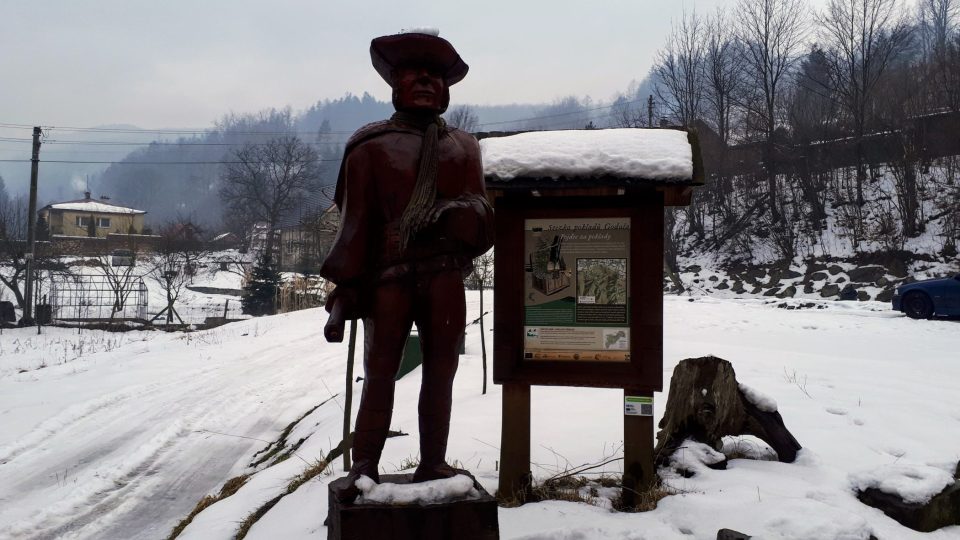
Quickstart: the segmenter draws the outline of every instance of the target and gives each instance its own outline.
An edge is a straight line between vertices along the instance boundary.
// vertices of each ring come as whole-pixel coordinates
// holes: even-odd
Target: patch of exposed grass
[[[305,439],[301,439],[292,448],[287,449],[287,438],[295,427],[303,420],[323,405],[336,398],[339,394],[335,394],[307,411],[298,418],[286,426],[276,441],[270,443],[265,447],[254,454],[255,460],[248,465],[254,469],[286,449],[287,450],[286,454],[274,461],[271,465],[281,462],[288,458],[302,444]],[[263,454],[259,459],[255,459],[262,454]]]
[[[615,510],[623,512],[646,512],[656,509],[658,502],[666,497],[677,493],[677,491],[665,485],[658,480],[654,485],[635,493],[635,498],[633,506],[625,506],[621,497],[611,500],[612,505]]]
[[[306,439],[304,438],[300,440],[290,448],[286,448],[286,439],[295,427],[300,422],[323,405],[334,399],[336,394],[326,400],[311,408],[298,418],[286,426],[276,441],[270,443],[265,447],[254,454],[254,459],[261,454],[265,454],[248,466],[255,468],[283,451],[270,465],[273,465],[290,457]],[[227,481],[217,495],[207,495],[200,500],[188,516],[181,521],[173,530],[166,540],[174,540],[192,521],[202,511],[213,504],[232,495],[243,486],[251,475],[241,475]]]
[[[207,495],[201,499],[187,517],[182,520],[176,525],[166,540],[173,540],[179,536],[198,514],[213,504],[234,494],[249,480],[249,475],[242,475],[230,479],[223,485],[217,495]]]
[[[318,460],[313,464],[308,467],[290,481],[283,493],[266,502],[252,513],[242,522],[235,535],[233,540],[240,540],[244,539],[254,524],[265,515],[283,498],[292,493],[308,481],[324,473],[331,462],[342,454],[342,451],[338,453],[339,447],[331,452],[326,458]]]
[[[250,528],[273,508],[284,497],[294,492],[307,482],[322,474],[333,474],[328,469],[329,465],[350,449],[352,442],[352,434],[343,440],[323,458],[316,461],[291,480],[281,494],[271,499],[255,510],[242,522],[235,535],[233,540],[243,540],[249,532]],[[388,431],[388,438],[407,435],[405,433],[394,431]]]
[[[408,456],[401,460],[400,464],[397,466],[397,470],[400,471],[415,469],[419,466],[420,462],[420,458],[418,454],[417,456]]]
[[[620,477],[607,475],[602,475],[593,479],[582,476],[563,476],[532,485],[526,494],[519,493],[508,496],[497,495],[500,507],[515,507],[527,502],[539,502],[549,500],[556,500],[581,503],[604,507],[623,512],[644,512],[656,509],[658,501],[677,492],[658,481],[657,484],[635,494],[634,506],[627,507],[622,500],[623,485]],[[621,491],[618,495],[612,497],[604,496],[600,489],[612,489]]]

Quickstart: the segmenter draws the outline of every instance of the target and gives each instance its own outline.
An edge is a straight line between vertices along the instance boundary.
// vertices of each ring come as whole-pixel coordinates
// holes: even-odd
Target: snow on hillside
[[[240,523],[259,506],[283,493],[291,481],[341,441],[342,397],[344,370],[345,344],[324,344],[320,332],[326,314],[320,309],[246,321],[192,334],[138,333],[108,344],[106,335],[47,327],[41,341],[33,329],[5,330],[0,338],[0,420],[0,538],[154,539],[164,537],[204,494],[217,492],[227,479],[242,473],[256,473],[234,494],[200,512],[179,538],[212,540],[232,538]],[[662,500],[656,510],[640,514],[612,513],[600,498],[598,505],[553,501],[500,510],[502,539],[714,539],[718,528],[729,527],[763,538],[959,538],[960,526],[918,534],[856,500],[853,489],[896,466],[891,484],[920,498],[960,461],[960,406],[956,399],[960,337],[958,321],[913,321],[871,303],[823,302],[823,309],[777,310],[782,301],[666,297],[665,302],[665,388],[674,365],[682,358],[713,354],[732,361],[740,381],[776,402],[786,424],[804,447],[794,464],[734,458],[725,472],[702,468],[690,479],[665,469],[663,476],[677,493]],[[618,455],[622,437],[622,393],[615,390],[535,387],[533,391],[533,472],[540,480],[569,467]],[[490,492],[496,488],[500,438],[500,386],[481,396],[479,326],[472,325],[455,385],[454,415],[448,457],[471,469]],[[321,474],[284,497],[249,530],[249,539],[325,539],[326,484],[342,472],[339,458],[328,475]],[[393,427],[409,435],[388,439],[381,466],[391,473],[416,457],[418,370],[399,381]],[[303,443],[286,459],[248,466],[285,426],[322,402],[292,429],[285,440]],[[37,369],[53,350],[80,339],[100,340],[79,358]],[[755,439],[727,440],[725,452],[764,455]],[[469,321],[478,316],[478,293],[468,292]],[[661,416],[667,395],[657,393],[655,411]],[[618,461],[596,471],[619,474]],[[913,477],[930,479],[925,485],[908,484]],[[8,352],[19,348],[16,361],[8,361]]]
[[[897,278],[924,277],[912,274],[916,266],[944,267],[931,272],[939,275],[960,272],[958,215],[957,204],[958,199],[956,157],[938,159],[917,172],[916,205],[904,208],[903,171],[891,163],[872,167],[869,181],[864,184],[864,206],[855,204],[852,168],[839,168],[814,174],[804,195],[796,191],[805,184],[793,176],[779,178],[781,189],[794,191],[782,202],[783,222],[772,222],[769,211],[761,203],[766,196],[753,175],[748,174],[722,179],[710,178],[705,186],[695,190],[691,207],[668,209],[667,239],[678,255],[676,271],[694,265],[719,271],[736,265],[789,267],[800,272],[811,262],[826,264],[847,263],[852,267],[885,262],[903,263]],[[807,281],[818,295],[824,284]],[[739,296],[758,295],[749,288]],[[778,284],[772,283],[762,289],[766,292]]]

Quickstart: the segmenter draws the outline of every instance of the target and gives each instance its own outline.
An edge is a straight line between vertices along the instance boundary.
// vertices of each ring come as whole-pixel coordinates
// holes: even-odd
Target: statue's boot
[[[338,502],[343,504],[352,503],[360,493],[355,483],[362,476],[367,476],[377,483],[380,481],[378,468],[381,455],[388,432],[390,417],[390,412],[365,411],[361,410],[358,414],[357,428],[354,434],[352,450],[353,464],[347,476],[347,481],[342,489],[334,489],[334,495]],[[362,424],[361,417],[365,422],[373,420],[380,425],[375,425],[373,429],[361,429]]]
[[[467,471],[450,466],[445,461],[445,456],[449,431],[449,413],[445,414],[431,415],[421,414],[419,419],[421,460],[413,476],[413,482],[420,482],[453,477],[459,474],[470,475]]]

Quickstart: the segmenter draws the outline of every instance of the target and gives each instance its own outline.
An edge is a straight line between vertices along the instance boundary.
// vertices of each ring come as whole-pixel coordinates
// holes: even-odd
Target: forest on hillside
[[[227,115],[218,120],[212,129],[142,146],[109,167],[92,182],[94,192],[107,195],[123,204],[148,210],[151,221],[158,225],[174,219],[202,224],[207,231],[232,230],[238,232],[249,230],[251,217],[248,213],[229,211],[221,195],[223,179],[230,164],[236,161],[238,153],[282,139],[292,139],[313,150],[311,159],[316,160],[318,177],[302,192],[281,221],[294,220],[322,209],[329,203],[344,145],[352,132],[367,123],[388,118],[393,112],[392,104],[380,101],[366,93],[361,96],[348,95],[334,100],[324,100],[301,112],[295,112],[290,109],[268,109],[259,112]],[[591,99],[568,96],[548,104],[532,105],[493,105],[485,106],[455,105],[444,115],[450,123],[467,131],[490,130],[516,130],[581,128],[590,122],[593,114]]]
[[[707,251],[731,261],[787,262],[822,256],[848,257],[869,252],[906,250],[955,258],[960,227],[960,41],[958,0],[920,0],[915,6],[899,0],[830,0],[822,10],[813,10],[806,0],[740,0],[735,12],[687,13],[674,25],[653,66],[655,115],[640,103],[620,108],[616,126],[647,126],[651,121],[699,128],[708,178],[706,186],[698,190],[690,207],[667,215],[668,264],[676,268],[678,254]]]

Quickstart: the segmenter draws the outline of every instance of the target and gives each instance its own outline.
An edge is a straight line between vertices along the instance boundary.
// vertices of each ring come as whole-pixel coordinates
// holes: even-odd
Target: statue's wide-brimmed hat
[[[372,40],[370,50],[373,66],[383,79],[392,86],[391,71],[399,67],[411,65],[417,66],[428,65],[439,70],[447,85],[450,86],[462,80],[467,73],[469,68],[449,42],[432,33],[414,31],[410,32],[378,37]]]

